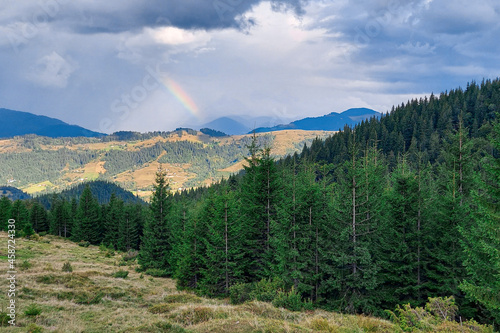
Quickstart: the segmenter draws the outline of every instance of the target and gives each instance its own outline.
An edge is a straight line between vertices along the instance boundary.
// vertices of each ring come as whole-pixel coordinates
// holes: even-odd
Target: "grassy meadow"
[[[148,276],[135,271],[135,260],[124,261],[124,253],[111,252],[95,246],[83,247],[62,238],[47,235],[34,240],[16,239],[17,272],[16,317],[17,327],[0,327],[0,331],[7,333],[16,332],[78,332],[93,333],[118,332],[402,332],[401,328],[392,322],[372,317],[347,315],[318,310],[303,312],[294,312],[275,307],[268,303],[254,301],[240,305],[231,305],[227,299],[206,299],[191,293],[176,291],[175,280]],[[476,332],[479,327],[460,326],[456,323],[444,322],[437,325],[429,325],[422,331],[449,332]],[[0,259],[0,270],[4,277],[8,269],[6,255],[7,234],[2,232],[0,236]],[[0,286],[0,311],[6,312],[8,283],[3,279]]]

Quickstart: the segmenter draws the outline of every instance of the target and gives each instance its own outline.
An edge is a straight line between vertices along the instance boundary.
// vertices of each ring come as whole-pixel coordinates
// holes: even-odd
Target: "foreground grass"
[[[204,299],[193,294],[176,291],[174,280],[147,276],[134,272],[135,265],[120,266],[121,254],[107,254],[99,251],[98,247],[80,247],[75,243],[53,236],[46,236],[36,240],[17,239],[17,327],[1,327],[1,332],[76,332],[95,333],[118,332],[395,332],[401,332],[400,327],[388,321],[370,317],[345,315],[318,310],[307,312],[294,312],[277,308],[267,303],[253,302],[235,306],[224,300]],[[467,327],[447,322],[437,327],[432,327],[427,331],[444,332],[473,332]],[[0,311],[6,311],[8,282],[3,279],[0,283]],[[0,258],[6,257],[7,233],[0,233]],[[0,273],[3,277],[8,270],[6,259],[0,259]],[[115,278],[114,274],[120,270],[129,271],[126,278]],[[73,272],[62,272],[65,261],[72,265]]]

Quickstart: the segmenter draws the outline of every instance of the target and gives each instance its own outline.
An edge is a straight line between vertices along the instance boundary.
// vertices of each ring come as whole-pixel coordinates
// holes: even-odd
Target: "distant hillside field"
[[[226,136],[213,136],[189,129],[181,129],[171,132],[142,134],[133,132],[120,132],[110,136],[99,138],[46,138],[32,135],[0,140],[0,184],[10,184],[32,195],[46,193],[59,192],[69,187],[91,180],[106,180],[114,182],[142,198],[148,198],[151,193],[154,175],[160,164],[167,169],[172,190],[209,184],[242,169],[242,163],[248,152],[247,146],[251,141],[252,135]],[[334,132],[293,130],[258,134],[259,142],[272,148],[273,155],[278,158],[302,150],[304,144],[310,145],[313,139],[329,137]]]

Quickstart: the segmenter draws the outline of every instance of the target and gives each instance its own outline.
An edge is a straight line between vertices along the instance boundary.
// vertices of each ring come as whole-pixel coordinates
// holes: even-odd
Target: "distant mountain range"
[[[334,131],[342,130],[346,126],[353,126],[366,119],[374,117],[379,117],[380,113],[371,109],[363,108],[352,108],[340,113],[333,112],[324,116],[316,117],[310,117],[294,121],[285,125],[279,125],[272,127],[262,127],[255,129],[256,133],[268,132],[286,130],[311,130]]]
[[[246,134],[251,128],[244,125],[238,121],[232,118],[228,117],[222,117],[214,120],[201,126],[201,128],[206,128],[211,129],[225,133],[229,135],[237,135]]]
[[[201,128],[207,128],[222,132],[231,135],[240,135],[255,132],[259,133],[293,129],[294,130],[309,130],[336,131],[343,129],[345,125],[353,126],[366,119],[373,117],[379,117],[380,113],[371,109],[363,108],[353,108],[340,113],[333,112],[327,115],[318,117],[310,117],[297,120],[287,124],[282,124],[273,126],[271,122],[276,119],[269,117],[261,117],[255,118],[236,116],[218,118],[201,126]],[[254,126],[261,126],[256,128]]]
[[[17,111],[0,108],[0,138],[10,138],[16,136],[20,136],[28,134],[33,134],[55,138],[60,137],[98,137],[105,136],[105,134],[100,133],[89,130],[76,125],[71,125],[57,119],[44,116],[41,116],[26,112]]]

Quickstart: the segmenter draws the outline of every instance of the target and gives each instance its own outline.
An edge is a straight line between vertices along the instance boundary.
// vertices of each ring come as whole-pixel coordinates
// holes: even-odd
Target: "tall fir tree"
[[[171,235],[171,243],[172,249],[170,253],[170,264],[173,272],[177,272],[178,269],[183,256],[186,231],[189,221],[192,217],[193,211],[193,205],[189,205],[186,196],[182,196],[180,200],[177,200],[173,206],[171,224],[172,222]]]
[[[288,171],[283,169],[283,192],[289,194],[282,196],[281,204],[277,206],[277,218],[273,226],[273,248],[275,249],[276,263],[275,275],[284,281],[285,285],[289,287],[293,286],[303,297],[313,300],[317,299],[317,288],[319,284],[318,275],[319,266],[318,259],[318,243],[319,229],[323,219],[323,198],[321,190],[321,184],[316,182],[316,170],[313,164],[305,162],[301,165],[297,165],[294,158]]]
[[[105,211],[102,212],[104,225],[104,232],[103,243],[107,246],[116,249],[118,244],[119,232],[119,226],[123,224],[124,214],[124,201],[117,197],[115,193],[112,193],[108,204]]]
[[[474,221],[470,227],[461,227],[460,231],[463,237],[462,244],[466,257],[464,262],[468,275],[459,287],[471,298],[487,308],[494,318],[496,325],[500,324],[500,158],[496,156],[489,156],[486,162],[486,177],[484,185],[473,191],[473,204],[470,209]],[[489,139],[496,150],[496,155],[500,149],[500,121],[497,120],[494,133]]]
[[[34,231],[38,233],[41,232],[45,232],[49,231],[49,224],[47,212],[43,206],[39,203],[37,202],[33,202],[30,212],[30,220],[33,227]]]
[[[270,148],[258,149],[257,140],[254,134],[252,143],[249,147],[250,157],[246,159],[248,166],[245,166],[245,173],[243,178],[239,195],[240,213],[240,222],[244,227],[247,232],[242,252],[239,256],[245,278],[248,281],[255,281],[272,276],[272,268],[274,264],[274,249],[272,249],[272,236],[271,227],[276,218],[276,208],[280,201],[280,188],[278,174],[274,160],[272,157]]]
[[[77,213],[75,224],[72,237],[75,241],[79,241],[83,240],[95,245],[100,244],[102,240],[103,229],[101,223],[100,208],[96,198],[93,195],[89,186],[87,185],[84,189],[80,198]],[[69,214],[68,209],[65,209],[68,214],[68,220],[69,218]]]
[[[194,213],[190,215],[190,218],[186,220],[184,235],[179,248],[180,260],[178,263],[175,275],[177,282],[177,287],[180,289],[198,289],[206,267],[203,259],[206,255],[206,246],[205,241],[207,230],[206,226],[207,222],[204,218],[200,207],[196,207]]]
[[[421,249],[418,229],[419,195],[419,186],[416,173],[409,167],[406,156],[402,156],[396,170],[391,175],[392,188],[387,196],[388,209],[388,216],[384,221],[383,246],[381,250],[382,254],[380,262],[382,284],[380,288],[382,304],[382,308],[392,308],[397,304],[409,302],[415,305],[420,305],[419,295],[420,295],[418,251],[419,245]]]
[[[172,206],[172,196],[167,179],[167,174],[160,164],[156,174],[155,183],[150,205],[151,214],[149,219],[145,222],[144,231],[141,243],[141,247],[138,261],[143,269],[153,268],[165,270],[170,275],[174,274],[170,265],[170,253],[172,248],[171,241],[171,227],[170,222]]]
[[[31,224],[29,220],[29,211],[26,206],[24,201],[20,200],[15,200],[12,206],[11,213],[11,218],[15,220],[16,230],[16,236],[19,237],[26,236],[30,236],[34,232],[32,228]]]
[[[340,311],[352,313],[375,313],[378,300],[372,293],[380,283],[377,275],[380,269],[376,260],[374,242],[381,226],[380,218],[381,208],[380,195],[383,191],[383,183],[384,171],[378,152],[374,147],[365,149],[363,153],[357,146],[353,135],[349,150],[350,160],[346,162],[336,170],[336,183],[334,188],[333,213],[333,218],[330,224],[330,233],[334,238],[331,245],[329,255],[332,264],[327,270],[328,277],[325,281],[324,285],[329,287],[330,293],[328,297],[330,305]]]
[[[139,250],[139,231],[143,214],[142,209],[143,209],[141,204],[129,205],[124,205],[123,217],[120,219],[118,227],[117,243],[117,249],[121,251],[128,251],[134,249]]]
[[[7,196],[2,196],[0,199],[0,231],[7,231],[8,221],[11,218],[12,202]]]
[[[240,251],[239,246],[241,243],[241,231],[236,223],[237,215],[236,208],[234,202],[234,193],[230,191],[227,181],[223,180],[217,189],[210,192],[202,208],[201,217],[207,225],[206,236],[204,240],[206,252],[203,258],[204,268],[199,288],[205,294],[210,296],[229,295],[229,287],[234,284],[240,274],[236,260],[236,253]]]

